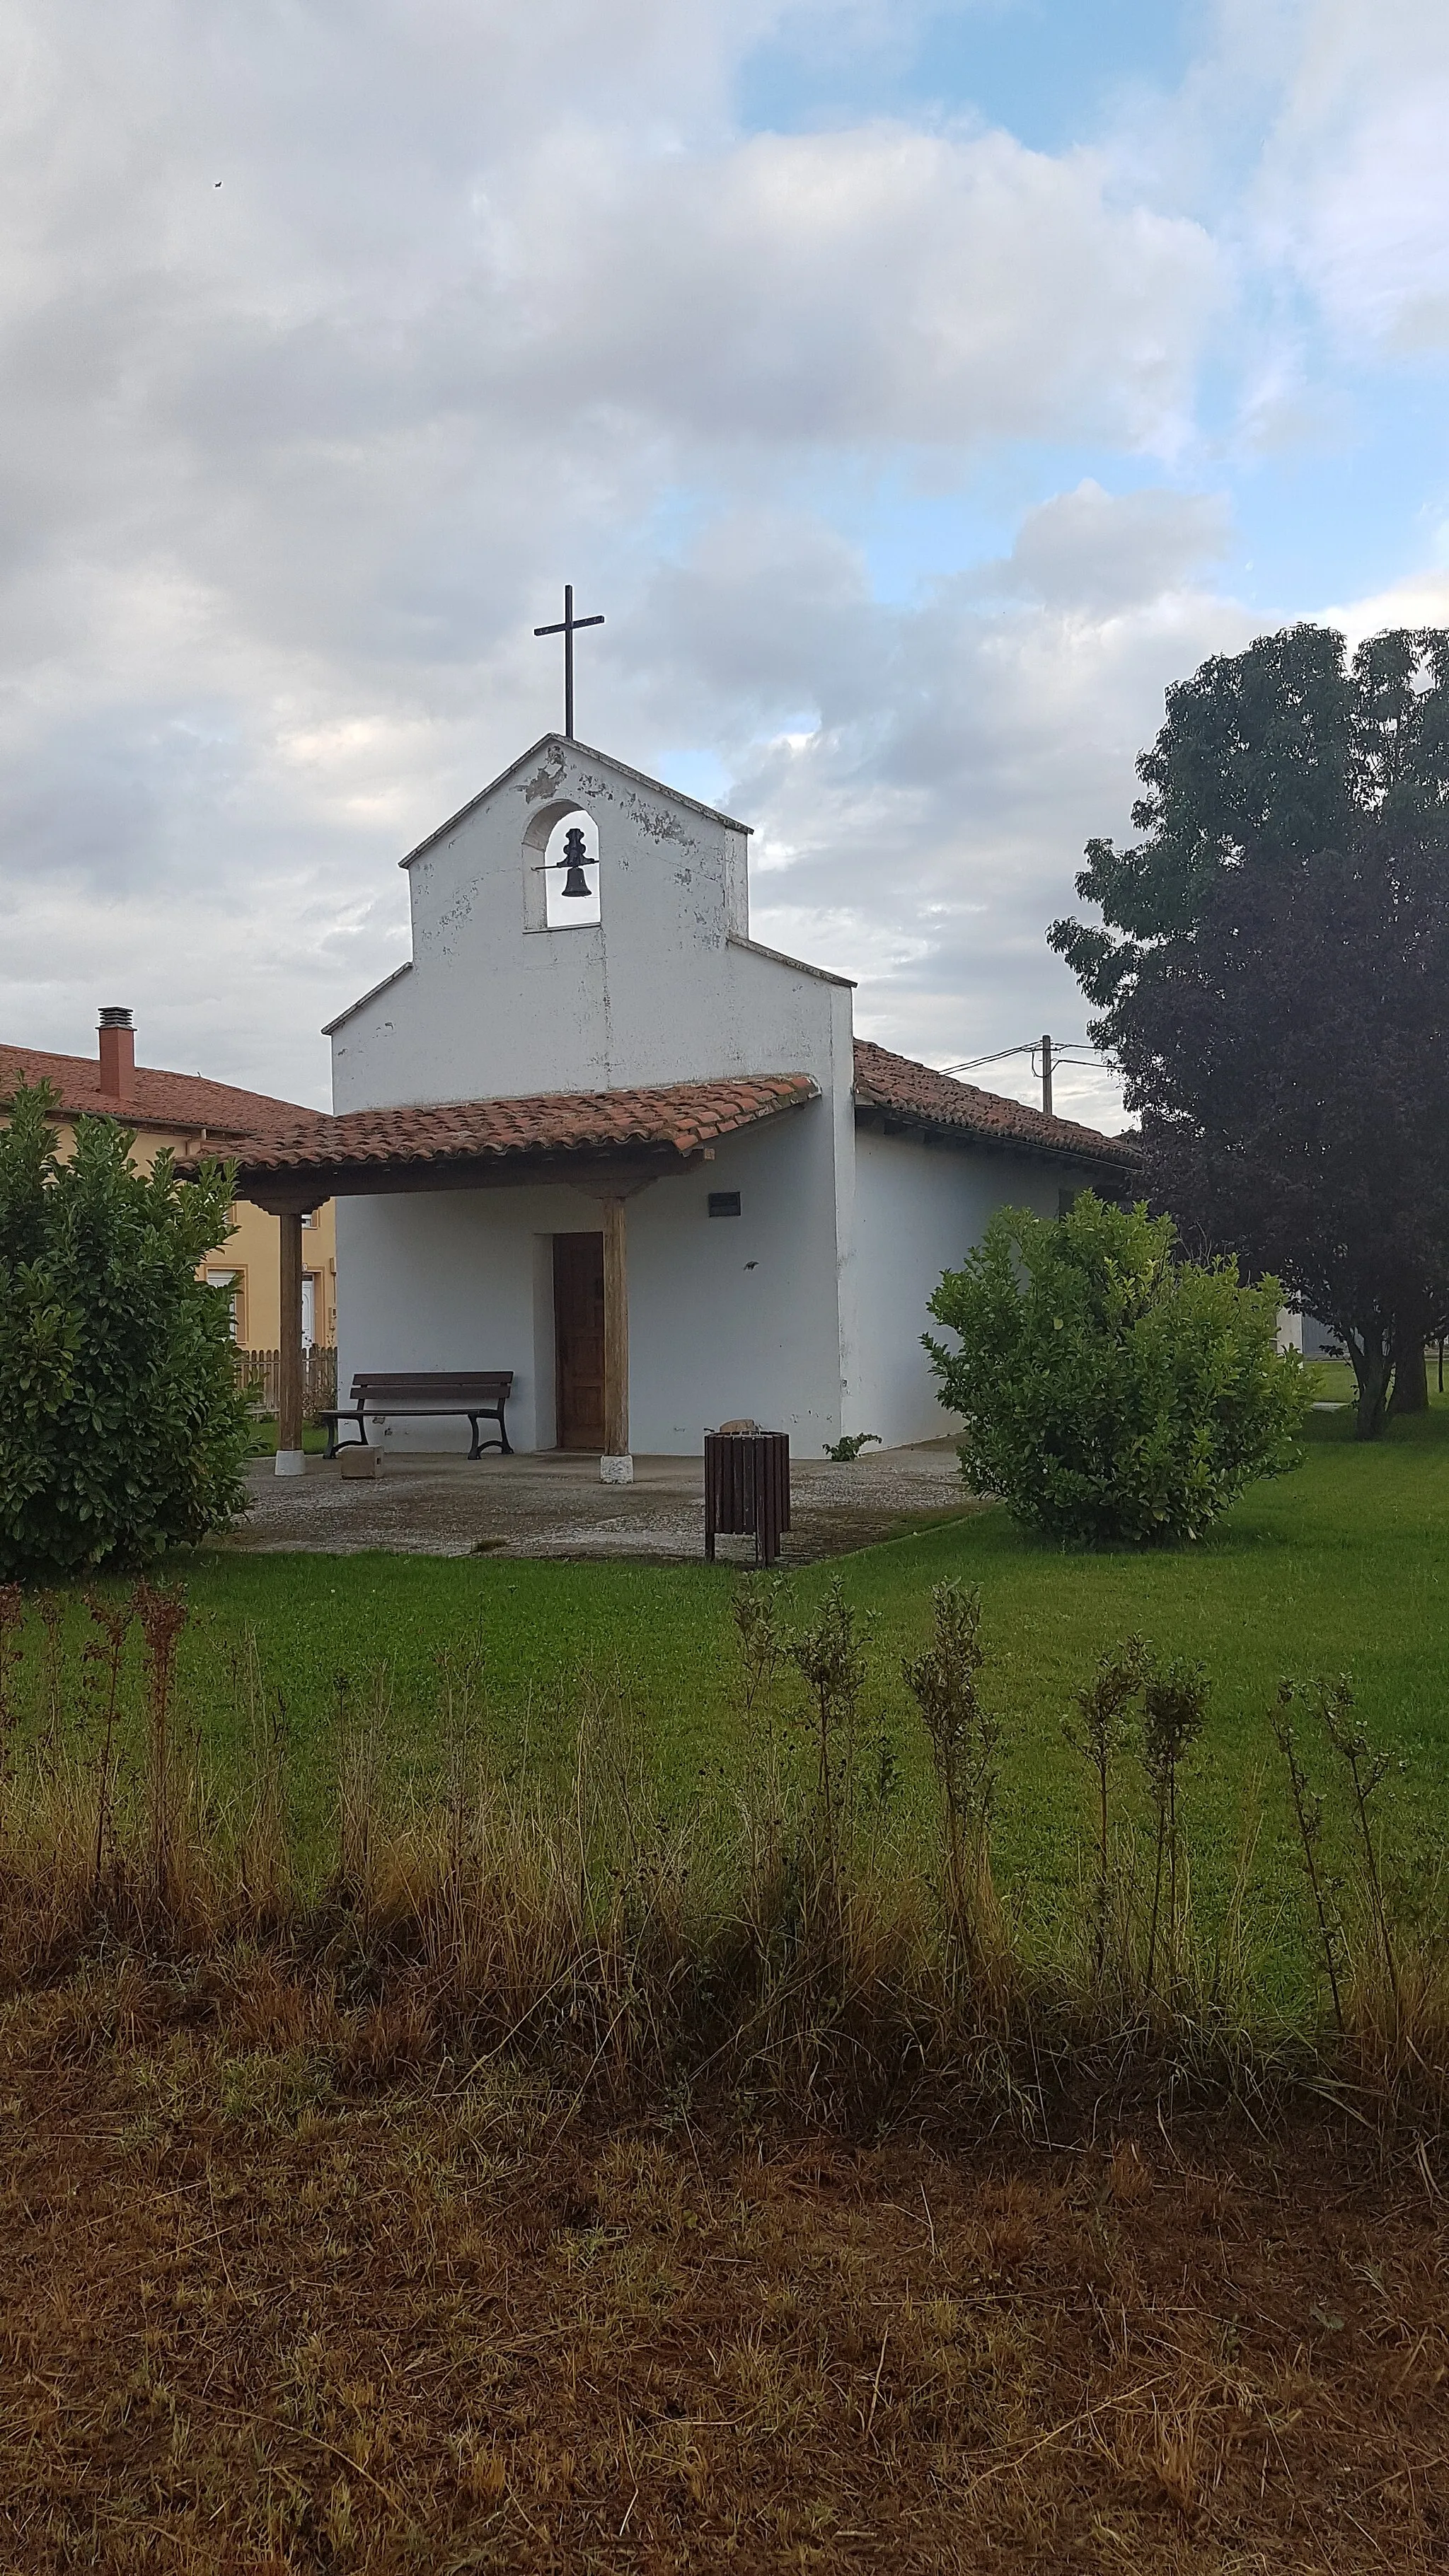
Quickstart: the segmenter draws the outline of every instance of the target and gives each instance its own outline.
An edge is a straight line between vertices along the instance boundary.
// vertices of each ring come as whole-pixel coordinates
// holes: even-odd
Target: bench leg
[[[468,1414],[472,1435],[472,1445],[468,1453],[470,1461],[480,1458],[482,1445],[480,1441],[479,1424],[483,1418],[496,1424],[498,1435],[497,1443],[491,1441],[486,1445],[499,1448],[500,1454],[511,1456],[513,1452],[508,1439],[501,1406],[497,1410],[479,1415]]]

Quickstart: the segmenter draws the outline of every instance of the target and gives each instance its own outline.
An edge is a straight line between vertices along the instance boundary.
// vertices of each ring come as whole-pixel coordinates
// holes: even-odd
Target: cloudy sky
[[[608,625],[580,644],[580,735],[754,822],[756,935],[859,977],[857,1028],[941,1064],[1085,1026],[1080,996],[1043,943],[1089,834],[1125,829],[1135,751],[1156,732],[1165,686],[1211,651],[1303,614],[1364,630],[1449,616],[1449,10],[1442,0],[191,0],[187,0],[0,0],[5,428],[0,444],[0,1037],[88,1052],[100,1001],[132,1003],[145,1059],[325,1102],[323,1021],[407,954],[403,851],[559,718],[557,649],[532,640],[568,578]],[[1108,1115],[1110,1092],[1090,1072],[1062,1082],[1058,1103]],[[1027,1061],[990,1078],[1030,1097]]]

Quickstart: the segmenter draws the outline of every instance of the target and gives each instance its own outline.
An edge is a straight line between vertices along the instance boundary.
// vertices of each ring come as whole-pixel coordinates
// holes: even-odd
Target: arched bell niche
[[[597,925],[601,919],[598,827],[586,809],[570,801],[561,801],[547,806],[531,817],[524,837],[525,925],[534,930],[558,931]]]

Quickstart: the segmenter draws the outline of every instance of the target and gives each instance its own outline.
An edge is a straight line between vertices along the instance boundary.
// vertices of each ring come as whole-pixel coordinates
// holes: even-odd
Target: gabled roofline
[[[856,989],[856,979],[847,978],[833,971],[785,954],[752,939],[729,933],[726,946],[759,956],[811,977],[852,991]]]
[[[752,836],[752,827],[618,760],[616,756],[550,731],[521,754],[461,808],[429,834],[397,863],[405,870],[454,829],[527,764],[555,745],[565,752],[601,762],[616,775],[661,794],[703,816],[747,837]]]
[[[1100,1131],[990,1091],[872,1041],[856,1037],[853,1092],[857,1125],[881,1121],[886,1135],[910,1136],[1084,1166],[1103,1166],[1125,1176],[1136,1163],[1136,1136],[1110,1138]]]
[[[330,1036],[343,1026],[347,1020],[413,970],[413,960],[407,960],[362,996],[358,998],[331,1021],[323,1025],[320,1033]]]

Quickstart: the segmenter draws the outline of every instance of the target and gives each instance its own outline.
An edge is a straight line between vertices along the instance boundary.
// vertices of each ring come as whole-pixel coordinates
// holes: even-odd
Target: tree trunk
[[[1393,1389],[1388,1409],[1391,1416],[1428,1413],[1429,1401],[1426,1352],[1427,1320],[1421,1310],[1415,1309],[1395,1325],[1393,1341]]]
[[[1351,1333],[1344,1337],[1356,1378],[1358,1397],[1355,1438],[1362,1441],[1375,1439],[1381,1434],[1387,1413],[1391,1379],[1391,1365],[1388,1336],[1381,1328],[1365,1327],[1360,1337]]]

